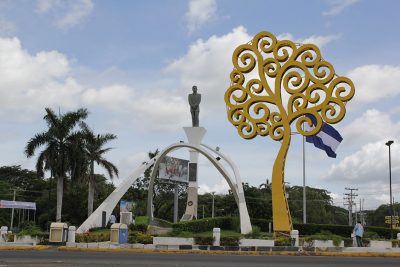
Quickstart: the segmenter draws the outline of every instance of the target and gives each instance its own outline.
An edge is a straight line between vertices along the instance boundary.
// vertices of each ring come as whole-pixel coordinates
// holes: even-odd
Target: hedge
[[[218,227],[225,230],[236,230],[238,227],[238,220],[237,218],[229,217],[217,217],[213,218],[208,218],[182,222],[176,223],[172,225],[173,229],[177,231],[185,231],[194,232],[196,233],[201,232],[212,231],[213,228]]]
[[[354,227],[353,226],[343,225],[318,224],[317,224],[293,224],[293,228],[299,231],[300,235],[304,236],[305,235],[313,235],[321,232],[322,231],[328,231],[335,235],[346,237],[350,237]],[[373,232],[377,233],[380,238],[390,239],[391,232],[390,228],[379,227],[369,226],[364,227],[365,232]],[[269,223],[271,223],[273,230],[273,225],[270,220],[262,219],[251,219],[252,224],[260,227],[261,231],[265,232],[269,231]],[[400,230],[396,229],[393,229],[393,237],[396,238],[397,233],[400,233]]]

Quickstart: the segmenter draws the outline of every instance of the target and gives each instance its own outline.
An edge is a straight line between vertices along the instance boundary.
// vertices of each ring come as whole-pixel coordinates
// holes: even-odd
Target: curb
[[[0,246],[0,251],[11,250],[45,250],[49,249],[50,247],[45,245],[27,246],[9,245],[11,246]]]
[[[94,252],[111,252],[118,253],[129,252],[133,253],[154,254],[197,254],[220,255],[238,255],[261,256],[265,256],[269,255],[274,256],[327,256],[362,257],[400,257],[400,252],[324,252],[302,251],[291,252],[289,251],[240,251],[206,250],[174,250],[156,249],[152,250],[146,249],[118,248],[83,248],[67,247],[63,246],[58,248],[59,251]]]

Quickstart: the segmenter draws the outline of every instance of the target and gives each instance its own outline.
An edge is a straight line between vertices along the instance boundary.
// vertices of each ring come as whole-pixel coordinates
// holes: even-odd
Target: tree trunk
[[[94,193],[95,187],[94,170],[94,162],[91,162],[89,180],[88,197],[88,218],[93,212]]]
[[[274,232],[282,232],[289,233],[292,229],[292,222],[287,200],[286,195],[285,189],[284,176],[285,162],[291,139],[290,125],[284,125],[284,134],[282,142],[281,147],[277,156],[273,167],[272,178],[272,196],[273,218],[273,224]]]
[[[56,222],[61,222],[62,207],[63,193],[63,184],[64,180],[62,175],[58,175],[57,180],[57,196],[56,213]]]

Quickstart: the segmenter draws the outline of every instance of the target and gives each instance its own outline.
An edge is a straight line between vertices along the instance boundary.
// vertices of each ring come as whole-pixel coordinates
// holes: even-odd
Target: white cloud
[[[395,96],[399,94],[398,86],[400,83],[400,66],[386,65],[367,65],[358,67],[348,73],[347,76],[352,79],[355,85],[356,91],[352,104],[355,102],[362,104],[370,102],[374,102],[384,98],[387,98]]]
[[[87,90],[82,94],[82,98],[83,102],[89,105],[103,106],[111,110],[118,111],[123,111],[128,109],[133,104],[132,102],[134,99],[134,94],[133,89],[129,88],[128,86],[124,85],[115,84],[110,86],[100,88],[100,89],[91,88]]]
[[[215,16],[215,15],[217,8],[216,0],[190,0],[188,8],[189,8],[186,14],[186,16],[188,23],[188,29],[190,33],[191,33],[198,29]]]
[[[364,185],[378,181],[381,181],[385,184],[388,177],[388,147],[385,145],[386,139],[379,140],[381,141],[366,144],[358,151],[346,157],[337,164],[333,164],[327,174],[322,179],[334,181],[344,181],[350,184],[357,184]],[[395,139],[395,143],[391,146],[392,164],[392,177],[398,177],[400,173],[400,147]],[[393,183],[400,183],[398,181]]]
[[[222,108],[225,106],[223,98],[224,93],[230,84],[229,75],[232,69],[231,57],[234,50],[238,45],[248,42],[252,38],[244,27],[241,26],[234,29],[232,32],[222,36],[213,36],[206,40],[199,39],[191,45],[188,52],[182,57],[176,60],[167,67],[167,72],[176,72],[180,77],[182,88],[189,92],[193,85],[197,85],[200,93],[202,94],[202,107],[210,108],[214,108],[218,107]]]
[[[44,107],[56,107],[75,108],[81,106],[96,107],[118,113],[144,125],[150,129],[175,129],[184,124],[188,110],[187,103],[182,97],[176,96],[175,92],[170,92],[166,90],[151,90],[139,91],[131,86],[120,84],[113,84],[97,88],[87,88],[72,76],[70,62],[66,56],[56,51],[41,51],[33,56],[23,49],[18,38],[0,38],[0,78],[0,103],[1,107],[0,116],[8,118],[11,114],[20,119],[30,119],[43,112]]]
[[[55,14],[56,20],[56,24],[59,28],[63,29],[67,29],[75,26],[81,23],[86,17],[90,15],[94,7],[93,0],[74,0],[70,1],[50,0],[37,0],[36,5],[36,11],[41,14],[49,13],[51,12]]]
[[[190,46],[188,52],[183,56],[173,62],[166,68],[167,72],[176,72],[180,78],[182,88],[189,92],[193,85],[197,85],[200,93],[202,94],[202,105],[207,113],[211,108],[214,113],[217,109],[220,112],[225,112],[224,94],[230,83],[229,75],[233,68],[232,61],[232,54],[235,48],[240,45],[249,42],[253,36],[249,35],[246,28],[240,26],[225,35],[219,36],[214,35],[206,40],[199,39]],[[307,38],[296,40],[299,41],[308,41],[316,43],[323,46],[329,42],[337,39],[340,35],[333,35],[331,36],[314,36]],[[294,39],[292,35],[287,33],[282,35],[277,35],[285,38]]]
[[[363,144],[380,140],[384,139],[384,140],[392,138],[395,136],[400,136],[400,123],[392,121],[390,115],[375,109],[370,109],[363,114],[359,117],[345,126],[341,132],[342,132],[345,137],[344,142],[346,142],[346,145],[354,145]]]
[[[201,194],[210,193],[215,192],[215,194],[227,194],[230,188],[229,187],[228,183],[223,179],[221,179],[220,182],[211,186],[210,186],[206,184],[200,184],[198,193]]]
[[[330,7],[331,8],[327,11],[325,11],[321,14],[324,16],[335,16],[339,14],[347,8],[359,1],[360,0],[329,0],[328,3]]]
[[[58,105],[60,104],[71,107],[75,106],[76,98],[77,94],[81,91],[81,86],[72,78],[68,76],[70,69],[70,65],[67,58],[62,54],[56,51],[44,51],[40,52],[35,55],[31,55],[26,51],[22,49],[19,39],[15,38],[0,38],[0,76],[0,103],[3,113],[18,111],[16,115],[22,118],[31,115],[46,106]]]
[[[305,38],[300,38],[296,39],[292,34],[288,33],[284,33],[277,36],[278,40],[282,40],[287,39],[300,44],[312,44],[316,45],[320,48],[324,46],[333,41],[335,41],[341,38],[341,34],[323,36],[313,35],[311,37]]]

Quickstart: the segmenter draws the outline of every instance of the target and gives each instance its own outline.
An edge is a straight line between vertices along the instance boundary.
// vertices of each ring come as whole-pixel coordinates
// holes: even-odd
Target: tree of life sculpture
[[[295,121],[295,127],[298,133],[308,136],[317,134],[324,123],[334,124],[342,120],[346,113],[345,103],[353,97],[355,91],[353,83],[349,78],[336,75],[333,66],[328,62],[322,59],[319,48],[313,44],[297,45],[289,40],[279,40],[270,32],[260,32],[249,43],[241,45],[235,49],[232,58],[234,68],[230,75],[231,85],[225,93],[225,99],[229,121],[236,127],[240,136],[246,139],[252,139],[258,135],[263,136],[269,135],[273,140],[281,141],[281,146],[273,166],[272,177],[272,200],[274,232],[290,232],[292,228],[292,222],[285,192],[284,175],[285,161],[291,139],[291,123]],[[305,115],[313,115],[316,119],[317,124],[313,129],[310,117]],[[302,127],[305,122],[311,127]]]

